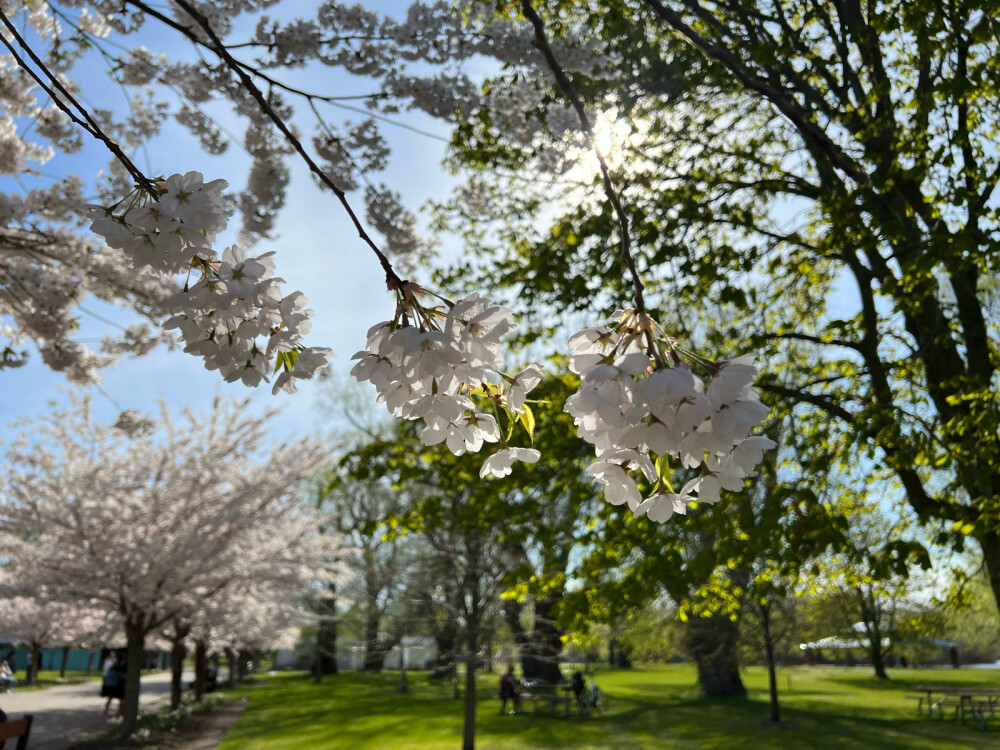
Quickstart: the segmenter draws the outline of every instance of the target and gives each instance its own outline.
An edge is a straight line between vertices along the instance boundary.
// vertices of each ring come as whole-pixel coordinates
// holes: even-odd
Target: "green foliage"
[[[844,464],[884,467],[896,473],[912,507],[923,518],[947,519],[955,527],[938,538],[961,548],[969,535],[988,548],[994,592],[1000,592],[1000,397],[997,374],[1000,346],[996,309],[999,156],[994,146],[1000,115],[993,104],[999,83],[1000,30],[993,5],[979,0],[939,3],[896,0],[854,8],[803,0],[739,0],[721,5],[688,0],[670,4],[591,0],[583,4],[560,2],[540,8],[551,37],[569,39],[582,31],[609,52],[611,70],[595,76],[575,70],[574,84],[592,112],[618,121],[626,132],[608,159],[632,227],[635,251],[653,313],[691,348],[717,359],[747,350],[760,351],[765,369],[760,386],[796,413],[799,485],[827,473],[832,455]],[[460,200],[440,204],[440,221],[469,237],[476,256],[450,273],[451,283],[508,287],[512,301],[543,319],[547,310],[582,311],[596,317],[635,296],[617,252],[615,219],[592,172],[550,175],[539,167],[546,148],[567,153],[573,139],[561,133],[544,133],[527,146],[503,130],[502,119],[483,109],[453,136],[452,164],[470,169],[488,212],[466,213]],[[905,542],[874,560],[883,576],[929,560]],[[486,83],[499,91],[530,71],[511,65]],[[663,572],[697,565],[697,552],[682,560],[669,550],[661,556]],[[831,544],[817,524],[800,537],[803,549]],[[725,509],[701,514],[719,523],[713,543],[723,537]],[[808,517],[817,500],[795,486]],[[633,539],[643,558],[658,547]],[[498,14],[516,15],[517,4],[500,4]],[[613,565],[632,554],[622,551],[606,556]],[[627,537],[643,534],[608,522]]]
[[[1000,619],[993,601],[988,579],[984,571],[979,570],[967,580],[963,579],[949,599],[948,606],[937,606],[942,623],[941,632],[943,637],[961,642],[962,659],[967,662],[993,662],[1000,658],[1000,643],[997,638],[1000,628]]]
[[[380,478],[409,499],[396,515],[381,519],[388,533],[429,532],[456,524],[467,533],[492,531],[498,535],[497,543],[509,549],[523,548],[524,555],[509,554],[510,568],[503,587],[513,599],[547,594],[564,589],[570,569],[570,551],[577,545],[585,545],[591,533],[590,522],[600,505],[592,479],[583,473],[589,450],[576,435],[571,419],[561,408],[577,384],[573,375],[552,376],[532,391],[533,398],[521,421],[542,455],[536,464],[515,463],[511,476],[500,479],[481,479],[478,472],[485,457],[482,453],[455,457],[443,446],[423,446],[412,423],[397,424],[389,439],[364,442],[342,457],[340,474],[359,480]]]
[[[616,638],[620,647],[633,662],[648,662],[681,661],[685,655],[683,640],[683,628],[676,616],[675,608],[669,607],[661,600],[654,600],[643,607],[628,613],[624,621],[616,630]]]

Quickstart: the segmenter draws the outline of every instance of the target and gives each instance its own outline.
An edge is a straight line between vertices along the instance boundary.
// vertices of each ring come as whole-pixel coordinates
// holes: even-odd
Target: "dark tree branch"
[[[137,183],[150,197],[159,198],[159,192],[152,183],[134,164],[115,142],[108,137],[89,113],[62,84],[58,77],[54,75],[26,42],[0,8],[0,20],[18,44],[52,83],[54,90],[27,64],[7,38],[0,34],[0,39],[10,52],[19,66],[42,88],[60,110],[64,112],[72,121],[106,146]],[[59,97],[63,97],[81,113],[83,120]]]
[[[839,339],[824,339],[820,337],[801,333],[789,332],[791,333],[773,334],[765,334],[764,338],[775,340],[798,340],[821,345],[832,345],[844,347],[860,352],[862,351],[862,344],[856,342]]]
[[[272,122],[319,180],[334,193],[350,218],[360,238],[376,255],[386,275],[387,283],[391,289],[400,289],[404,281],[393,270],[391,263],[364,228],[360,220],[348,201],[346,195],[315,162],[284,120],[269,103],[260,89],[254,82],[241,63],[234,58],[212,28],[206,17],[185,0],[172,0],[182,9],[202,28],[209,40],[205,42],[190,30],[151,7],[141,0],[123,0],[185,35],[188,39],[213,51],[239,79],[241,83],[263,112]]]
[[[817,125],[809,121],[785,92],[768,84],[747,69],[735,54],[710,42],[695,31],[674,11],[666,7],[658,0],[643,0],[647,5],[664,21],[707,57],[721,64],[746,88],[762,95],[776,107],[794,126],[811,152],[816,156],[824,155],[834,168],[838,169],[860,185],[868,184],[868,177],[840,147]]]
[[[822,396],[782,385],[766,383],[762,383],[756,386],[762,390],[796,403],[807,403],[815,406],[850,425],[856,424],[856,416],[843,407]]]
[[[597,144],[585,107],[576,90],[556,59],[547,39],[543,22],[534,9],[529,0],[522,0],[522,10],[534,28],[535,35],[534,44],[541,52],[563,93],[570,102],[579,117],[582,128],[599,163],[605,192],[615,212],[619,224],[621,236],[621,253],[632,277],[636,300],[636,308],[639,313],[645,314],[645,307],[643,297],[643,285],[632,256],[629,223],[611,180],[609,168]]]

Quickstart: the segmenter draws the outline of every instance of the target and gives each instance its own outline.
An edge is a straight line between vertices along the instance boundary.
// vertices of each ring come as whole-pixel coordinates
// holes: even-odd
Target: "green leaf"
[[[530,407],[526,404],[522,406],[522,411],[519,415],[519,419],[532,440],[534,439],[535,421],[534,415]]]

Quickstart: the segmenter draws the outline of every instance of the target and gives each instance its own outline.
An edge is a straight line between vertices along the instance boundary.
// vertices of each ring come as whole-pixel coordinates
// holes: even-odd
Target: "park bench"
[[[944,708],[954,708],[956,720],[962,701],[958,696],[952,695],[949,687],[935,687],[915,686],[905,697],[918,700],[918,713],[931,717],[935,716],[944,719]]]
[[[9,739],[19,738],[14,750],[26,750],[33,718],[32,714],[25,714],[21,719],[0,723],[0,747],[3,747],[5,741]]]
[[[1000,703],[1000,690],[987,688],[965,688],[929,686],[914,686],[907,697],[918,699],[918,712],[944,719],[944,708],[954,708],[954,719],[963,723],[969,718],[981,729],[986,730],[988,720],[994,716]]]
[[[526,685],[527,692],[520,694],[522,705],[527,701],[532,701],[533,713],[538,713],[538,703],[549,703],[552,716],[556,714],[557,706],[562,705],[564,709],[563,716],[570,716],[570,707],[578,704],[576,697],[570,694],[571,688],[567,686],[542,683],[530,683]]]

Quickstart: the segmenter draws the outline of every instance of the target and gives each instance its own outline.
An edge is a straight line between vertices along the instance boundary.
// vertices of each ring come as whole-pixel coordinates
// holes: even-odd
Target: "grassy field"
[[[94,680],[99,681],[101,676],[100,669],[95,669],[89,679],[84,671],[67,671],[64,679],[59,677],[59,670],[39,670],[35,684],[29,687],[24,681],[25,673],[22,668],[16,675],[18,682],[14,688],[16,692],[29,691],[45,689],[57,685],[74,684]]]
[[[683,747],[714,748],[941,748],[1000,747],[1000,717],[984,732],[969,725],[917,716],[915,700],[904,697],[909,685],[1000,686],[1000,673],[993,670],[894,670],[891,682],[883,683],[870,678],[870,670],[832,667],[802,667],[778,672],[783,723],[769,725],[765,671],[752,667],[743,675],[750,695],[742,700],[709,700],[698,697],[694,670],[684,664],[597,673],[597,682],[611,699],[611,713],[604,719],[557,718],[547,715],[499,716],[498,676],[483,674],[478,691],[477,747],[484,750],[522,748],[606,748],[614,750]],[[462,703],[451,698],[451,686],[432,684],[423,673],[410,672],[410,694],[398,694],[398,673],[374,675],[343,674],[328,678],[318,687],[301,673],[271,674],[226,694],[250,699],[248,707],[219,750],[360,748],[456,748],[460,746]]]

